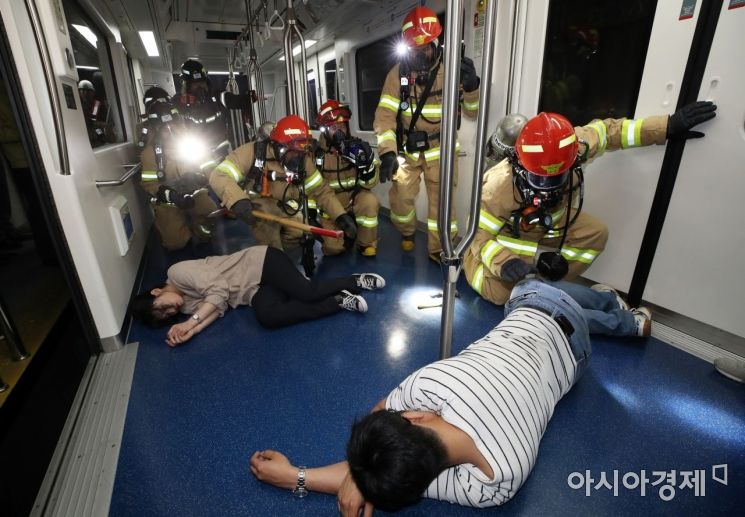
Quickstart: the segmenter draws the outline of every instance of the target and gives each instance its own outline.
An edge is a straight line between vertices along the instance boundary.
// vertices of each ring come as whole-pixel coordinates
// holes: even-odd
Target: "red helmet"
[[[313,138],[309,128],[305,121],[297,115],[289,115],[279,120],[271,132],[269,137],[273,142],[289,149],[304,150],[308,146],[313,144]]]
[[[442,27],[436,14],[433,10],[426,7],[417,6],[409,12],[404,21],[402,27],[403,38],[405,42],[410,48],[423,46],[437,39],[442,32]]]
[[[519,134],[515,144],[515,148],[519,164],[525,169],[528,182],[532,187],[541,190],[549,190],[562,186],[568,177],[566,173],[574,163],[578,153],[579,145],[573,126],[566,118],[559,114],[542,112],[528,121]]]
[[[325,102],[320,108],[315,121],[321,126],[329,126],[338,123],[345,123],[349,121],[351,117],[351,111],[348,105],[339,103],[338,101],[331,99]]]

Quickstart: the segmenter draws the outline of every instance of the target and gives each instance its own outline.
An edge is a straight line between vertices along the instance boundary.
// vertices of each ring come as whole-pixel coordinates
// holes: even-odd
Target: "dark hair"
[[[132,300],[130,305],[130,309],[134,318],[141,321],[151,328],[158,328],[167,325],[174,317],[159,318],[153,308],[153,303],[156,297],[151,293],[152,289],[149,289],[135,296]]]
[[[418,502],[429,485],[448,464],[445,446],[434,431],[411,423],[399,413],[388,411],[377,411],[354,423],[347,449],[347,458],[351,475],[357,486],[367,501],[383,511],[396,511]]]

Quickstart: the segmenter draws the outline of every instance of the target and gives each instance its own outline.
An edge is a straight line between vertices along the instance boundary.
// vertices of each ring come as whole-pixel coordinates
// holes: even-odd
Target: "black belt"
[[[568,339],[573,335],[575,329],[569,320],[562,313],[554,317],[547,309],[541,307],[525,304],[524,304],[519,307],[522,308],[529,308],[540,312],[547,315],[555,321],[559,326]]]

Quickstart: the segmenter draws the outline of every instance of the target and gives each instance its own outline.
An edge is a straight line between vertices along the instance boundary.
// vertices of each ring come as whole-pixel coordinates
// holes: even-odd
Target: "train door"
[[[724,1],[721,19],[729,18],[718,30],[699,100],[710,98],[719,103],[718,118],[702,127],[708,136],[700,141],[687,141],[681,172],[684,181],[677,186],[648,283],[639,282],[639,270],[644,268],[640,252],[650,218],[666,217],[658,211],[650,215],[667,147],[655,146],[607,153],[587,165],[584,210],[602,219],[610,229],[608,247],[584,276],[625,290],[640,290],[646,300],[701,321],[745,336],[745,330],[733,298],[744,291],[745,281],[732,279],[734,261],[745,244],[737,235],[734,190],[737,185],[735,162],[742,151],[742,108],[733,98],[743,77],[729,79],[723,68],[728,50],[742,46],[742,37],[734,28],[744,9],[728,9],[743,2]],[[694,39],[701,10],[719,2],[688,0],[680,2],[623,2],[584,0],[516,2],[513,32],[513,66],[507,110],[532,115],[542,110],[565,114],[575,125],[582,125],[594,118],[639,118],[675,112],[690,59],[701,50],[699,38]],[[714,172],[704,163],[716,154],[716,163],[729,164],[731,168],[718,174],[721,184],[701,183],[701,171]],[[721,304],[700,294],[720,292]],[[712,223],[710,213],[722,214]],[[722,249],[723,239],[728,253],[711,250]],[[720,211],[731,207],[729,216]],[[704,258],[710,261],[702,270]],[[700,241],[699,232],[707,237]]]

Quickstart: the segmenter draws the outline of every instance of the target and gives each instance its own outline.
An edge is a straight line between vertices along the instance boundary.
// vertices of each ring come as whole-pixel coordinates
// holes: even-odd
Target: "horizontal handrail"
[[[136,164],[125,164],[121,166],[127,168],[126,172],[117,180],[96,180],[96,188],[116,186],[121,186],[133,176],[141,171],[142,167],[141,162]]]

